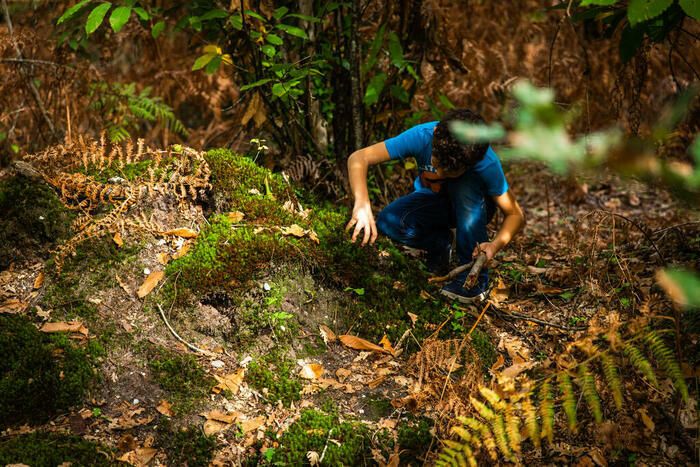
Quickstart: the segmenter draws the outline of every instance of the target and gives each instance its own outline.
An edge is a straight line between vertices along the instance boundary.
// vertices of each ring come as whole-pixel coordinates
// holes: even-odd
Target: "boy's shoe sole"
[[[488,296],[488,290],[481,293],[477,295],[472,297],[468,297],[461,295],[445,290],[441,290],[440,293],[445,296],[453,300],[455,300],[463,304],[479,303],[485,300]]]

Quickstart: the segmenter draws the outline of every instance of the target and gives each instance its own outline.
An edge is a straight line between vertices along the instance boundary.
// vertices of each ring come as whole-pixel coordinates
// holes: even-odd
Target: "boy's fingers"
[[[353,232],[352,239],[351,239],[353,243],[355,242],[359,233],[362,229],[361,225],[360,223],[356,223],[355,228]]]
[[[363,240],[362,242],[362,246],[365,246],[368,242],[370,238],[370,231],[371,229],[369,225],[365,225],[364,232]]]
[[[356,218],[352,218],[347,224],[345,228],[346,231],[349,231],[352,227],[354,225],[357,223],[357,219]]]
[[[373,244],[374,244],[376,240],[378,235],[378,231],[375,222],[372,222],[371,227],[371,236],[370,243]]]

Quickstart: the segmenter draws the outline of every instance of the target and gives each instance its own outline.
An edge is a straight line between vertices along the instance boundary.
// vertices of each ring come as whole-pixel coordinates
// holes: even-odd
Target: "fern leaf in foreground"
[[[603,353],[600,357],[603,371],[607,384],[611,392],[613,399],[618,410],[622,409],[623,402],[622,389],[622,385],[617,368],[612,357],[607,353]]]
[[[480,421],[470,417],[463,420],[466,426],[478,433],[482,441],[484,448],[488,451],[490,458],[495,462],[498,458],[498,454],[494,437],[489,427]]]
[[[499,449],[503,454],[506,458],[511,459],[512,457],[506,433],[505,421],[503,415],[499,413],[494,418],[491,425],[492,429],[497,445]]]
[[[557,376],[559,387],[562,393],[562,404],[567,417],[569,430],[573,433],[577,432],[576,401],[573,386],[570,376],[565,372],[560,372]]]
[[[579,366],[579,383],[581,387],[584,398],[587,404],[593,413],[596,423],[601,423],[603,420],[603,416],[601,407],[600,398],[596,389],[595,379],[586,363],[584,363]]]
[[[547,439],[550,444],[553,442],[554,426],[554,407],[551,384],[548,381],[544,381],[540,389],[539,395],[540,405],[540,410],[542,418],[542,426],[541,437]]]
[[[522,407],[525,417],[525,423],[529,437],[532,441],[536,448],[540,448],[540,436],[536,409],[533,404],[529,393],[524,396],[522,403]]]
[[[630,362],[635,369],[648,379],[653,386],[658,387],[658,382],[650,362],[647,360],[639,349],[630,343],[626,343],[622,352],[629,358]]]
[[[659,335],[652,331],[645,335],[644,339],[649,347],[651,353],[658,362],[668,377],[672,380],[674,385],[683,397],[684,401],[688,401],[688,389],[680,367],[672,351],[664,343]]]
[[[516,413],[519,407],[510,404],[506,407],[505,414],[506,432],[508,439],[510,449],[514,452],[519,454],[521,451],[520,418]]]

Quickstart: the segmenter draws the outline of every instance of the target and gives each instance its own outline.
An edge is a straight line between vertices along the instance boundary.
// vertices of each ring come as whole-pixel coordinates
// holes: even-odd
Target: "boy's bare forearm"
[[[353,153],[348,160],[348,173],[351,190],[356,203],[369,203],[367,184],[368,165],[360,153]]]
[[[525,223],[524,216],[520,213],[513,213],[506,216],[498,232],[492,241],[492,243],[496,246],[497,250],[500,250],[510,243],[513,237],[521,230]]]

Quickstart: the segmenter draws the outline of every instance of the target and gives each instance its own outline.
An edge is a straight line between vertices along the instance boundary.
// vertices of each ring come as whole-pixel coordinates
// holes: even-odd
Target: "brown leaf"
[[[176,236],[184,238],[195,238],[198,236],[198,232],[188,228],[183,227],[161,232],[162,235],[167,235]]]
[[[122,280],[120,276],[116,273],[115,276],[117,282],[120,286],[128,295],[132,295],[133,293],[132,291],[126,282]]]
[[[320,244],[320,240],[315,232],[316,231],[310,230],[306,233],[308,233],[308,237],[314,242],[317,244]]]
[[[241,368],[235,372],[237,373],[227,374],[222,377],[218,375],[214,375],[214,377],[219,383],[211,389],[216,395],[225,390],[231,391],[234,395],[237,393],[242,382],[244,377],[245,372],[245,368]]]
[[[175,260],[180,258],[186,255],[191,247],[191,243],[184,243],[181,248],[172,255],[172,259]]]
[[[382,353],[388,353],[384,348],[379,346],[359,337],[350,335],[342,335],[338,337],[342,343],[347,347],[358,350],[372,351]]]
[[[221,422],[217,420],[210,419],[205,421],[203,428],[203,430],[206,436],[210,436],[225,430],[231,426],[231,424]]]
[[[393,355],[395,351],[393,347],[386,334],[385,334],[380,341],[380,344],[384,350]]]
[[[28,305],[28,304],[17,299],[8,299],[0,304],[0,313],[17,313],[23,311]]]
[[[34,290],[41,288],[44,282],[45,276],[43,271],[41,271],[37,276],[34,282],[33,287]]]
[[[123,245],[123,240],[120,232],[116,232],[113,237],[113,240],[117,247],[121,248]]]
[[[241,221],[244,217],[244,213],[243,213],[239,211],[236,211],[232,212],[226,213],[229,220],[233,223],[237,223]]]
[[[152,271],[146,278],[142,284],[139,288],[137,292],[137,297],[142,298],[148,295],[164,277],[164,271]]]
[[[163,415],[167,416],[168,417],[172,417],[173,415],[171,408],[172,407],[171,403],[164,399],[162,399],[156,409],[157,411]]]
[[[241,124],[245,126],[249,122],[252,117],[253,121],[254,119],[255,127],[258,128],[267,120],[267,118],[264,112],[264,105],[262,100],[258,92],[255,92],[249,103],[245,113],[241,120]]]
[[[340,382],[342,382],[349,377],[352,373],[350,370],[344,368],[340,368],[336,370],[336,376]]]
[[[266,417],[262,416],[250,420],[246,420],[241,423],[241,428],[244,434],[252,431],[256,430],[264,424]]]
[[[564,292],[564,290],[563,289],[547,285],[547,284],[538,283],[536,287],[536,291],[544,295],[558,295]]]
[[[303,228],[296,224],[292,224],[291,226],[281,228],[281,231],[283,235],[290,235],[301,238],[302,237],[307,234],[306,233],[306,232]]]
[[[326,344],[332,343],[336,341],[337,340],[337,336],[336,335],[328,326],[321,324],[319,327],[320,333],[322,338]]]
[[[652,432],[655,430],[655,424],[651,418],[649,416],[646,410],[646,408],[641,408],[637,410],[642,420],[642,421],[647,429]]]
[[[158,450],[154,448],[138,448],[128,452],[123,455],[116,460],[120,461],[125,462],[133,466],[140,467],[145,467],[155,456]]]
[[[408,315],[411,320],[413,326],[415,326],[416,323],[418,319],[418,315],[415,314],[410,312],[407,312]]]
[[[499,354],[496,362],[491,366],[490,370],[491,372],[495,372],[504,366],[505,360],[502,354]]]
[[[53,322],[45,323],[39,330],[42,332],[50,333],[57,332],[72,332],[79,333],[85,336],[88,336],[88,330],[82,323],[75,321],[70,322]]]
[[[324,374],[324,369],[321,364],[314,363],[303,365],[300,375],[302,378],[312,380],[320,378]]]
[[[201,414],[208,420],[214,420],[223,423],[228,424],[232,424],[240,415],[240,413],[234,412],[226,413],[219,410],[213,410],[209,412]]]
[[[165,265],[169,262],[170,258],[170,254],[163,252],[159,253],[158,253],[156,257],[158,262],[163,265]]]
[[[376,388],[382,384],[386,378],[386,376],[379,376],[368,383],[368,387],[371,389],[375,389]]]

